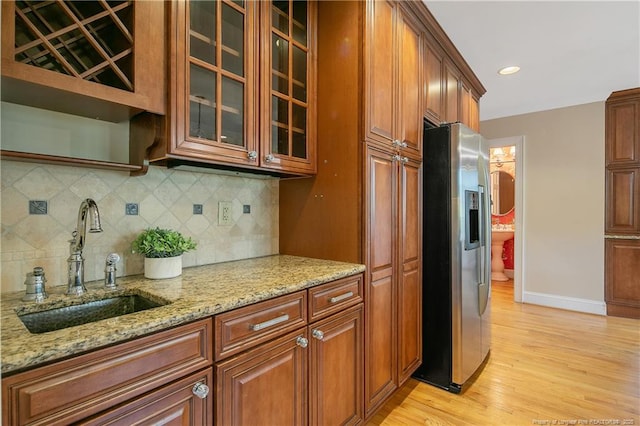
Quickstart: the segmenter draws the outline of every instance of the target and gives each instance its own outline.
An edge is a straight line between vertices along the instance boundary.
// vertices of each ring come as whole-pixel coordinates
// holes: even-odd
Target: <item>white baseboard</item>
[[[599,301],[562,296],[525,291],[523,295],[523,302],[533,304],[556,308],[600,315],[606,315],[606,305],[604,301]]]

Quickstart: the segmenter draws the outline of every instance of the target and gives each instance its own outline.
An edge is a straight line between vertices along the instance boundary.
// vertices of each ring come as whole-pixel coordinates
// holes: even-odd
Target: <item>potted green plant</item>
[[[182,271],[182,253],[195,249],[197,244],[190,237],[186,238],[178,231],[156,227],[157,228],[147,228],[136,237],[132,244],[132,253],[140,253],[145,256],[144,273],[146,278],[156,279],[171,278],[181,275]]]

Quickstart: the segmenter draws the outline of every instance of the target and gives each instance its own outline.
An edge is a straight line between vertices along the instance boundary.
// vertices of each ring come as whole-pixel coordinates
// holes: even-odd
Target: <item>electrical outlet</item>
[[[232,225],[233,220],[232,215],[232,202],[220,201],[218,208],[218,224],[224,226]]]

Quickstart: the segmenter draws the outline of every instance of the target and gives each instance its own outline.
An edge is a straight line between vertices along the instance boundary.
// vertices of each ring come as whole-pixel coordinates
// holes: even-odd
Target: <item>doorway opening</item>
[[[494,170],[499,171],[503,167],[506,174],[513,174],[513,195],[508,192],[502,196],[492,187],[492,198],[495,204],[499,196],[502,206],[497,203],[492,211],[496,213],[496,221],[492,220],[492,228],[498,231],[506,231],[513,230],[513,280],[514,286],[513,297],[516,302],[522,302],[525,289],[524,274],[525,267],[524,258],[524,222],[525,218],[524,205],[524,144],[525,140],[524,136],[509,137],[489,140],[490,149],[501,148],[504,160],[508,158],[514,162],[508,167],[504,167],[506,162],[502,161],[500,166],[496,162]],[[508,207],[503,206],[510,196],[513,196],[513,211],[509,212]],[[504,174],[496,172],[492,179],[492,186],[494,180],[498,183],[501,177],[504,182]],[[500,223],[504,220],[498,220],[502,215],[508,223]]]

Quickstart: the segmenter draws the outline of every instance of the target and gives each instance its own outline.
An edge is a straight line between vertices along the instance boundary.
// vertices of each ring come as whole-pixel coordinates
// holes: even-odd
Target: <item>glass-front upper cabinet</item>
[[[302,173],[312,173],[316,172],[315,134],[316,30],[316,1],[279,1],[263,2],[261,12],[263,48],[261,64],[262,68],[261,87],[261,124],[261,163],[264,167]]]
[[[172,77],[169,83],[172,109],[171,143],[170,154],[200,160],[258,166],[256,111],[257,77],[255,59],[258,42],[255,27],[257,1],[193,0],[183,2],[172,2],[173,14],[172,24],[176,28],[171,33],[175,38],[170,52],[175,61],[172,65]]]

